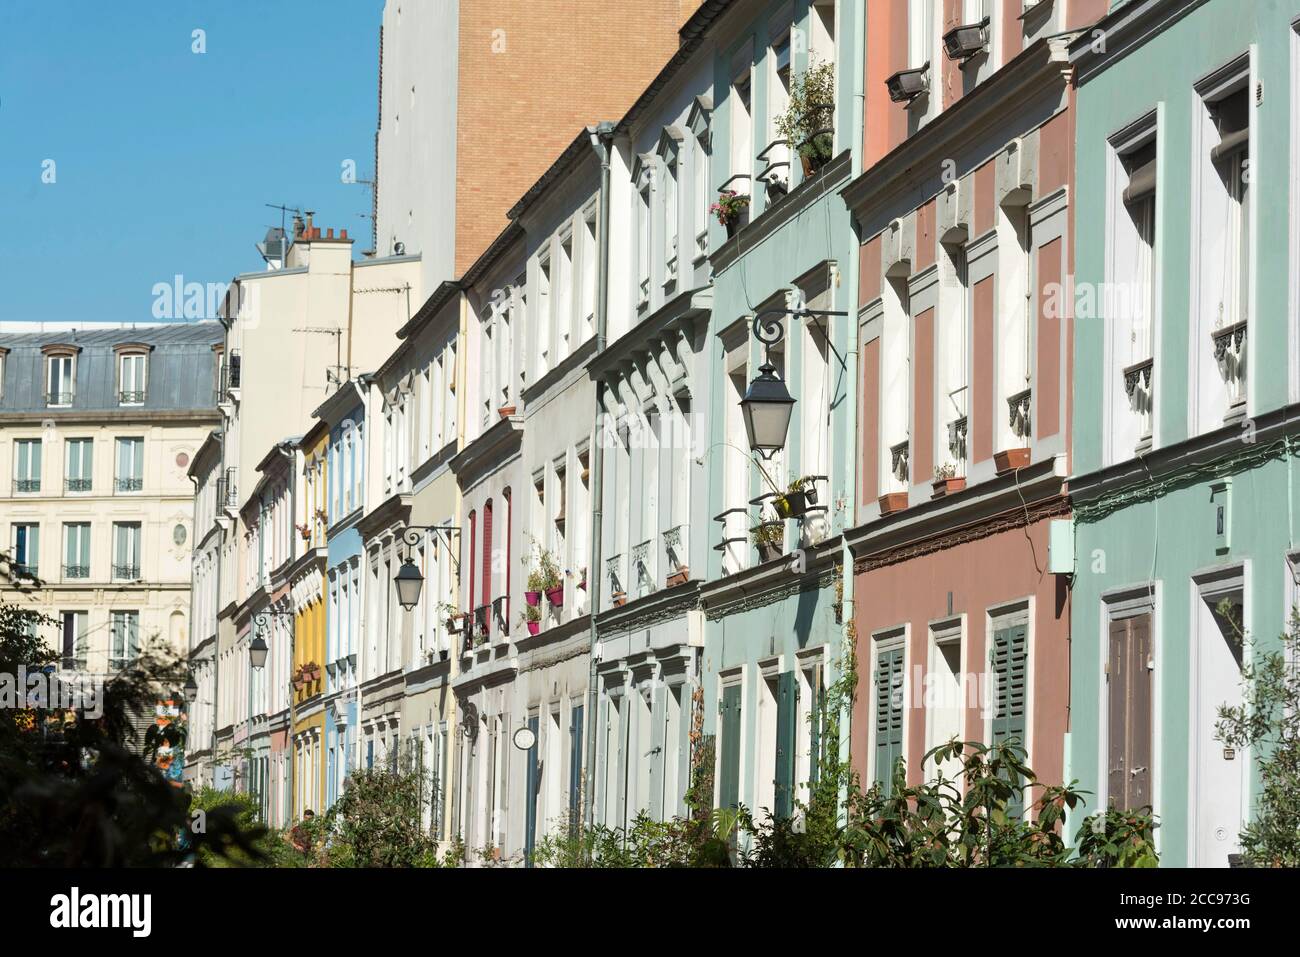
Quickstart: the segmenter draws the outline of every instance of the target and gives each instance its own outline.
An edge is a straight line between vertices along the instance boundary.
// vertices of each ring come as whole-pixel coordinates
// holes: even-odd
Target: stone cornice
[[[525,417],[517,414],[501,419],[477,437],[451,459],[450,467],[460,483],[462,490],[468,490],[494,465],[518,453],[520,449]]]

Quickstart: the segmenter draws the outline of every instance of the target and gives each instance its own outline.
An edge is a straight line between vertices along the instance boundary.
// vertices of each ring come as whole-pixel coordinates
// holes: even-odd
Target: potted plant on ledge
[[[530,607],[538,607],[540,603],[540,594],[545,593],[548,602],[556,609],[563,607],[564,597],[564,584],[559,563],[554,554],[542,547],[534,540],[532,546],[534,553],[526,585],[525,600]]]
[[[666,581],[666,587],[674,587],[678,585],[683,584],[689,580],[689,570],[687,566],[683,565],[678,565],[676,570],[668,574]]]
[[[810,486],[808,477],[801,477],[791,480],[786,492],[776,495],[773,499],[773,506],[778,516],[783,519],[794,518],[800,518],[806,513],[808,505],[816,503],[816,494]]]
[[[750,196],[746,194],[740,194],[733,190],[722,190],[719,194],[718,200],[710,206],[710,211],[726,229],[729,238],[735,235],[738,230],[748,224],[749,216]]]
[[[814,56],[805,71],[795,77],[791,85],[787,109],[783,115],[777,118],[776,127],[778,134],[790,142],[799,154],[805,179],[812,177],[829,162],[833,154],[833,138],[835,73],[834,64],[817,60]]]
[[[780,522],[765,522],[753,527],[751,531],[751,540],[760,553],[760,562],[765,563],[779,558],[783,555],[784,537],[784,524]]]
[[[957,470],[954,463],[946,463],[935,468],[933,487],[933,497],[938,498],[963,490],[966,484],[965,478],[957,475]]]
[[[532,605],[528,605],[520,616],[521,620],[525,625],[529,634],[532,636],[538,635],[540,631],[540,609],[536,606]]]

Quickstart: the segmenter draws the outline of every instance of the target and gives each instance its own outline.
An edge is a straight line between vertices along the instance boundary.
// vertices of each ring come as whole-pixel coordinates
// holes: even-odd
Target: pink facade
[[[1041,780],[1059,782],[1069,715],[1069,606],[1067,577],[1048,570],[1050,522],[1068,518],[1070,323],[1057,315],[1054,295],[1072,272],[1073,101],[1064,31],[1085,28],[1104,12],[1105,3],[1061,2],[989,26],[985,51],[963,63],[947,59],[937,38],[960,22],[963,3],[943,0],[930,43],[908,42],[920,19],[907,3],[868,5],[864,173],[844,191],[861,241],[859,288],[860,386],[858,527],[845,534],[855,557],[855,622],[860,682],[853,715],[852,761],[865,781],[884,780],[900,757],[913,784],[933,772],[922,764],[926,750],[950,738],[1019,740]],[[929,62],[926,92],[909,102],[891,102],[884,81],[899,70],[919,67]]]

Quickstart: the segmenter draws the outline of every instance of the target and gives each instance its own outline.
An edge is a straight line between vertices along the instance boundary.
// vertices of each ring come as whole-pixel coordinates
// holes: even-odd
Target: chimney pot
[[[340,230],[340,234],[339,238],[345,240],[348,238],[347,228],[343,228]]]
[[[334,227],[328,227],[326,233],[326,238],[333,239],[334,237]]]

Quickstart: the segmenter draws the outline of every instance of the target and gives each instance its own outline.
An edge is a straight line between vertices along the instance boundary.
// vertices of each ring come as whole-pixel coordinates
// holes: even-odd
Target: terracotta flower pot
[[[620,591],[612,594],[611,597],[613,602],[616,607],[620,607],[626,603],[626,593]]]
[[[908,494],[905,492],[893,492],[880,496],[878,500],[881,514],[886,515],[905,509],[908,503]]]
[[[1017,448],[996,452],[994,456],[995,462],[995,468],[998,474],[1026,467],[1030,464],[1030,450],[1026,448]]]
[[[527,621],[526,623],[529,634],[535,636],[539,634],[540,630],[540,621]]]
[[[961,491],[966,487],[966,479],[963,477],[952,477],[936,480],[933,484],[933,497],[938,498]]]
[[[552,607],[559,608],[563,607],[564,601],[564,588],[562,585],[546,590],[546,597],[548,602]]]
[[[501,419],[505,419],[513,416],[516,412],[516,406],[512,405],[499,407],[498,412]]]
[[[685,566],[668,575],[666,581],[666,587],[670,588],[687,582],[689,577],[689,571]]]
[[[525,591],[525,600],[527,605],[531,607],[536,607],[540,605],[542,595],[542,591]]]

